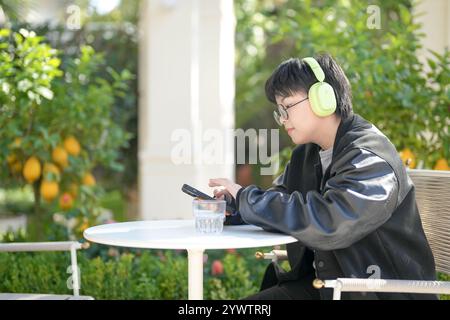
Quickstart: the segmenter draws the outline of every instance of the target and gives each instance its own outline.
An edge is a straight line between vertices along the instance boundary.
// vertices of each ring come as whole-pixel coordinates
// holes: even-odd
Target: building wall
[[[187,183],[211,195],[213,190],[207,186],[209,178],[218,177],[234,178],[234,153],[232,130],[234,126],[234,34],[235,26],[233,2],[229,0],[144,0],[140,19],[139,104],[139,212],[142,219],[192,218],[191,207],[192,198],[181,192],[182,183]],[[222,140],[222,160],[211,164],[205,163],[204,155],[207,147],[211,144],[205,136],[206,129],[216,129],[218,138]],[[190,142],[191,152],[191,164],[175,164],[172,155],[174,149],[181,141],[177,134],[184,130],[184,137]]]
[[[437,52],[442,53],[445,47],[450,47],[450,0],[421,0],[415,8],[415,14],[423,14],[416,18],[418,22],[422,23],[422,32],[426,34],[426,36],[423,40],[424,48],[430,49]],[[425,54],[423,51],[421,55]]]

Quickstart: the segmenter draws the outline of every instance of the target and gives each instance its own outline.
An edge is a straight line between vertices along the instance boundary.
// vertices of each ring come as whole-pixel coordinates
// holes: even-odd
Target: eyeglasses
[[[284,121],[288,120],[289,115],[288,114],[287,110],[309,99],[308,98],[307,96],[306,98],[299,101],[295,103],[285,107],[281,105],[277,105],[277,110],[274,110],[273,115],[275,120],[279,126],[282,126]]]

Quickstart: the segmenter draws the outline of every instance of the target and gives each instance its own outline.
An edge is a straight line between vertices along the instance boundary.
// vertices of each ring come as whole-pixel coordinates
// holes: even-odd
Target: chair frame
[[[32,242],[0,243],[0,252],[30,252],[53,251],[70,251],[71,259],[71,265],[73,284],[73,297],[79,297],[80,283],[80,278],[77,260],[77,250],[82,249],[86,249],[89,247],[89,243],[81,243],[74,241],[62,241],[58,242],[38,242],[30,243]]]

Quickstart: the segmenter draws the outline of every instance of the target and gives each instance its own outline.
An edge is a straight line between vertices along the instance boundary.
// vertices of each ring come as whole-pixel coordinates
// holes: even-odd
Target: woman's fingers
[[[220,198],[221,199],[225,198],[225,195],[230,194],[228,190],[224,189],[217,189],[215,190],[214,191],[214,195],[216,198]]]
[[[225,196],[222,194],[218,193],[213,196],[217,199],[223,200]]]
[[[212,187],[221,186],[225,187],[231,183],[232,183],[229,179],[223,178],[214,178],[209,180],[209,186]]]
[[[216,189],[212,192],[214,193],[214,197],[217,199],[219,199],[224,200],[225,199],[225,195],[227,192],[227,190],[225,189]]]
[[[210,179],[209,182],[209,186],[212,187],[217,187],[215,186],[224,187],[234,199],[235,197],[236,199],[237,192],[243,187],[238,184],[235,183],[228,179],[224,178],[216,178],[214,179]]]

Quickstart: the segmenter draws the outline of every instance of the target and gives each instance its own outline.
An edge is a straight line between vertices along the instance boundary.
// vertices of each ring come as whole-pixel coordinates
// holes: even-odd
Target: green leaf
[[[9,37],[11,32],[9,29],[0,29],[0,37]]]

